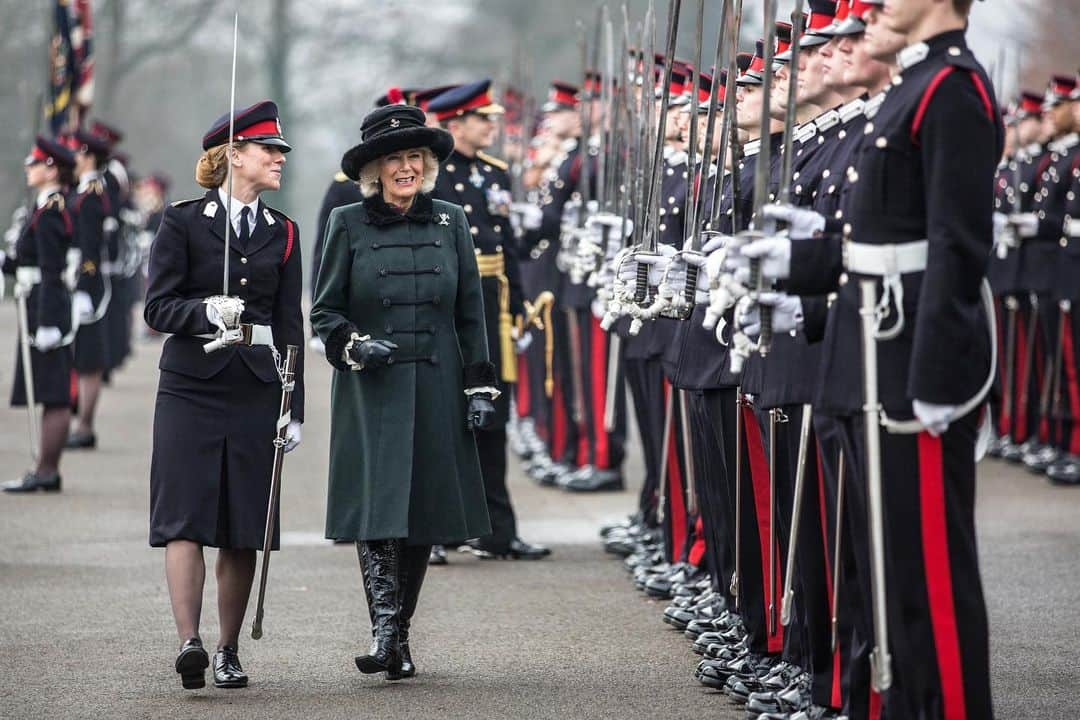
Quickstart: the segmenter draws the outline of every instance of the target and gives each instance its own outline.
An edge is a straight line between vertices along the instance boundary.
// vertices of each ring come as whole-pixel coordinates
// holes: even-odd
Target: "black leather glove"
[[[484,394],[469,395],[466,419],[466,428],[470,431],[484,430],[490,428],[494,423],[496,411],[494,403],[488,395]]]
[[[360,364],[365,371],[386,365],[391,358],[393,353],[399,347],[394,343],[387,340],[365,340],[352,346],[349,350],[349,357],[355,363]]]

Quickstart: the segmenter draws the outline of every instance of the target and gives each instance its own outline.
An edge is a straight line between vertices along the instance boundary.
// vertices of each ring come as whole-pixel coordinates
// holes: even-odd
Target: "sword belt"
[[[246,323],[241,323],[239,326],[243,336],[242,340],[234,344],[245,346],[267,346],[274,347],[274,342],[272,328],[268,325],[261,325]],[[200,334],[195,337],[213,340],[219,337],[215,334]]]
[[[880,340],[890,340],[900,335],[904,327],[903,291],[902,275],[925,271],[928,257],[928,239],[905,243],[880,245],[846,241],[843,246],[843,263],[846,270],[854,273],[882,278],[883,293],[876,309],[876,338]],[[896,310],[896,320],[891,328],[882,331],[882,322],[890,313],[894,305]]]
[[[499,283],[499,325],[498,329],[500,345],[500,373],[502,382],[516,383],[518,379],[517,374],[517,360],[514,346],[513,331],[513,320],[510,310],[510,291],[503,251],[487,254],[476,253],[476,259],[479,272],[481,278],[495,278]]]

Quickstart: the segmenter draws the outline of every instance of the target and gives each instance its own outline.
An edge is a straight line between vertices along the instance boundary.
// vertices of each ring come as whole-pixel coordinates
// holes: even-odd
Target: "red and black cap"
[[[776,35],[774,57],[774,68],[789,63],[792,55],[791,51],[793,35],[793,27],[791,23],[780,21],[776,21]]]
[[[96,134],[93,130],[77,129],[72,135],[68,136],[71,143],[67,145],[75,152],[86,152],[98,155],[108,155],[113,147],[113,143],[109,139]]]
[[[1042,114],[1042,104],[1045,97],[1039,93],[1028,91],[1022,91],[1018,102],[1017,102],[1014,114],[1016,120],[1023,120],[1029,118],[1039,118]]]
[[[847,18],[849,14],[851,6],[851,0],[838,0],[835,8],[833,21],[828,25],[815,31],[813,34],[823,38],[822,43],[827,42],[836,35],[836,29],[840,27]]]
[[[714,85],[713,75],[703,72],[699,74],[698,89],[698,105],[697,110],[699,115],[704,115],[708,113],[710,101]],[[690,113],[690,104],[683,108],[685,113]],[[718,102],[722,105],[723,99],[722,94]],[[690,96],[689,91],[686,96]]]
[[[579,88],[572,84],[557,80],[553,81],[548,93],[547,101],[541,107],[541,111],[547,113],[563,111],[573,111],[577,109],[579,104],[578,96]]]
[[[1078,85],[1076,76],[1068,76],[1056,75],[1051,78],[1044,97],[1042,106],[1043,110],[1047,110],[1074,98]]]
[[[392,104],[399,104],[416,105],[415,96],[418,91],[417,89],[405,89],[395,86],[388,89],[387,92],[377,98],[374,103],[376,107],[381,107]]]
[[[751,56],[751,60],[747,68],[736,79],[736,83],[740,85],[759,85],[763,84],[764,62],[764,57],[765,51],[763,39],[758,39],[755,45],[755,53]]]
[[[414,102],[408,104],[415,105],[426,112],[431,102],[436,98],[461,86],[458,84],[445,85],[438,86],[416,91],[413,98]]]
[[[670,84],[668,88],[669,97],[669,108],[680,107],[689,103],[689,97],[691,78],[694,69],[686,63],[676,60],[673,64]],[[656,96],[658,100],[663,97],[663,88],[658,86]]]
[[[364,118],[361,128],[362,141],[344,154],[341,164],[342,171],[352,180],[358,180],[361,171],[367,163],[392,152],[414,148],[425,147],[430,148],[440,162],[449,156],[454,146],[453,137],[446,130],[427,126],[425,112],[416,107],[399,104],[394,104],[375,109]]]
[[[110,148],[122,142],[124,135],[122,131],[100,120],[93,120],[90,125],[89,132],[98,137],[105,139],[109,143]]]
[[[809,13],[806,15],[802,37],[800,39],[800,46],[806,48],[819,46],[828,42],[828,37],[820,34],[820,31],[831,26],[837,13],[837,0],[808,0]]]
[[[494,100],[491,90],[492,81],[488,79],[458,86],[439,95],[429,102],[426,111],[434,113],[440,122],[471,113],[479,115],[494,115],[504,113],[504,108]]]
[[[284,139],[277,106],[273,101],[263,101],[237,111],[233,114],[233,142],[251,142],[278,147],[284,152],[289,152],[292,148]],[[217,119],[203,137],[202,146],[204,150],[225,144],[229,141],[229,114],[227,113]]]
[[[24,165],[29,166],[40,163],[50,166],[73,168],[75,164],[75,157],[73,152],[60,141],[38,135],[30,152],[24,161]]]
[[[832,30],[833,36],[848,36],[860,34],[865,31],[866,27],[864,18],[868,11],[876,6],[875,3],[864,0],[852,0],[850,6],[847,17]]]

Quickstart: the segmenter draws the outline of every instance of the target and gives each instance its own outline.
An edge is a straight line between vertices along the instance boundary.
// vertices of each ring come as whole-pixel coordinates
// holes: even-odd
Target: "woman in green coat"
[[[447,131],[426,127],[422,110],[395,104],[373,111],[362,123],[362,142],[343,156],[342,170],[360,185],[365,201],[336,209],[330,216],[311,318],[313,328],[326,345],[326,357],[338,372],[333,376],[327,537],[357,543],[373,631],[371,650],[355,659],[360,672],[386,672],[389,680],[415,675],[408,645],[408,633],[432,545],[463,541],[491,533],[473,430],[485,428],[494,418],[495,374],[488,357],[481,285],[470,233],[461,207],[430,198],[440,163],[454,146]]]

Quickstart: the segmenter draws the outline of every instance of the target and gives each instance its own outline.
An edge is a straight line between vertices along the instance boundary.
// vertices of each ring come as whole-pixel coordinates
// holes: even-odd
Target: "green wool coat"
[[[475,440],[465,425],[467,387],[494,386],[496,373],[488,358],[481,283],[465,214],[459,206],[418,195],[407,215],[400,214],[377,197],[335,209],[330,216],[311,318],[313,329],[325,343],[327,360],[334,366],[326,537],[354,541],[405,537],[411,544],[444,544],[491,534]],[[352,331],[398,344],[390,365],[372,370],[352,371],[341,357]]]

